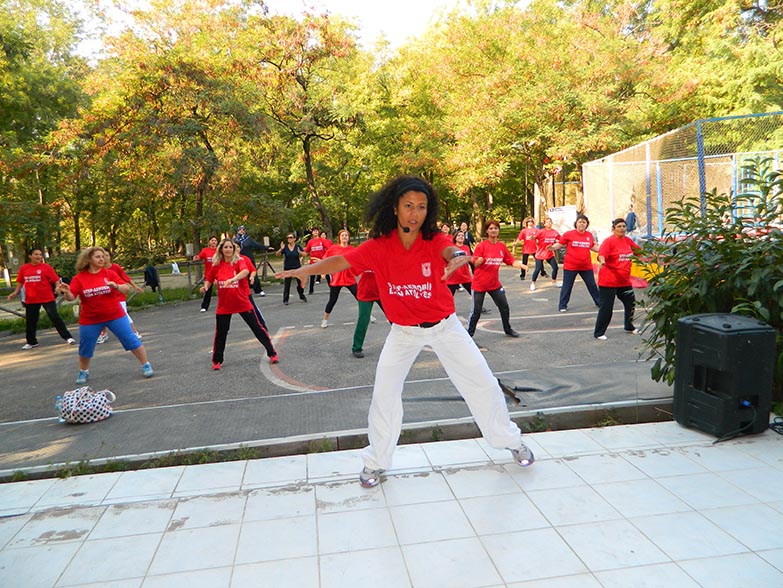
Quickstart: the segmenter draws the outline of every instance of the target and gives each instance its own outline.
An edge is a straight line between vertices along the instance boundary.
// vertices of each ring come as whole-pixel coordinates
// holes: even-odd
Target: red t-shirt
[[[69,285],[72,295],[80,297],[81,305],[79,316],[79,324],[86,325],[108,322],[124,316],[125,312],[120,305],[116,290],[110,287],[107,282],[112,281],[118,284],[123,283],[122,279],[112,270],[101,268],[98,272],[93,274],[87,270],[78,273],[71,281]]]
[[[535,252],[535,259],[548,260],[554,256],[554,252],[547,250],[547,247],[558,242],[560,235],[555,229],[540,229],[537,233],[536,240],[537,244],[537,248]]]
[[[196,257],[204,261],[204,275],[207,276],[213,264],[213,259],[216,252],[216,248],[204,247]]]
[[[582,233],[575,229],[568,231],[560,237],[559,243],[567,247],[563,263],[564,269],[572,271],[579,271],[592,270],[593,266],[591,254],[591,249],[595,243],[595,239],[592,233],[586,231]]]
[[[53,285],[57,283],[60,279],[55,270],[49,265],[43,262],[35,265],[29,263],[23,264],[19,270],[16,280],[18,284],[23,284],[25,289],[25,302],[33,304],[42,304],[53,301],[55,298],[53,290]]]
[[[123,268],[117,264],[112,263],[109,269],[111,271],[113,271],[119,276],[121,281],[117,283],[131,283],[131,278],[127,274]],[[128,300],[125,294],[119,290],[115,290],[114,292],[120,302]]]
[[[312,238],[306,243],[305,252],[310,255],[310,264],[315,263],[326,256],[327,248],[327,240],[319,238]]]
[[[360,276],[357,289],[357,299],[361,301],[370,302],[376,301],[380,299],[377,283],[375,276],[372,270],[365,270]]]
[[[331,275],[330,282],[330,286],[348,286],[356,284],[356,277],[357,273],[352,269],[350,268]],[[340,255],[346,256],[349,251],[356,249],[351,245],[344,247],[340,245],[334,245],[327,250],[325,257]]]
[[[522,254],[534,254],[536,251],[536,237],[539,230],[535,228],[525,228],[520,231],[516,241],[522,241],[523,245]]]
[[[467,263],[461,266],[450,275],[448,277],[446,281],[447,285],[456,285],[470,283],[472,280],[470,269],[470,265]],[[459,246],[455,244],[455,246],[466,252],[467,255],[471,255],[470,248],[466,245]]]
[[[216,283],[218,287],[218,305],[215,314],[233,314],[253,310],[249,299],[250,293],[248,279],[242,279],[229,285],[225,283],[246,268],[250,272],[254,271],[250,264],[243,256],[233,265],[222,260],[210,268],[210,272],[206,279],[209,283]]]
[[[482,263],[476,266],[474,270],[472,285],[474,291],[485,292],[496,290],[502,287],[499,277],[499,267],[503,264],[509,265],[513,264],[515,260],[504,243],[498,241],[492,244],[489,240],[485,240],[478,244],[473,253],[474,257],[480,257],[484,258]]]
[[[451,238],[440,233],[434,236],[432,240],[425,240],[419,235],[409,250],[404,247],[395,231],[389,235],[368,240],[345,254],[347,260],[356,271],[373,270],[378,284],[380,298],[387,318],[393,323],[405,326],[417,325],[426,322],[435,322],[443,319],[455,312],[454,298],[442,278],[447,263],[442,256],[443,250],[453,245]]]
[[[630,286],[631,282],[630,278],[631,274],[632,257],[633,251],[641,248],[633,240],[626,236],[621,239],[613,235],[604,240],[599,249],[599,256],[604,256],[605,264],[599,269],[598,286],[616,288]]]

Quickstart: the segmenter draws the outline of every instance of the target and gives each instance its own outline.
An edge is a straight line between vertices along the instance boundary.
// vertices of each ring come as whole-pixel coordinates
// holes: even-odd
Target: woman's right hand
[[[296,278],[301,286],[304,287],[306,284],[308,274],[303,272],[306,266],[302,266],[295,269],[285,270],[274,274],[275,278],[279,279],[292,278]]]

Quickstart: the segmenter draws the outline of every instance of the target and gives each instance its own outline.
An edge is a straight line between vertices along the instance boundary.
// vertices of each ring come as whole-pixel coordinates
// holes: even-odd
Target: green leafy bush
[[[46,260],[45,261],[54,268],[58,275],[65,278],[73,277],[76,273],[75,267],[78,254],[76,253],[64,253],[52,257]]]
[[[675,347],[678,318],[701,313],[737,313],[757,317],[777,330],[777,359],[775,369],[774,398],[783,399],[783,284],[783,234],[781,228],[783,173],[772,170],[771,160],[758,160],[744,167],[749,193],[738,194],[736,198],[714,192],[705,194],[705,207],[698,198],[690,198],[673,205],[666,213],[667,226],[672,228],[659,240],[645,243],[640,256],[659,265],[659,272],[650,279],[645,295],[649,309],[645,322],[646,346],[650,358],[657,358],[652,369],[653,380],[673,383],[675,376]]]

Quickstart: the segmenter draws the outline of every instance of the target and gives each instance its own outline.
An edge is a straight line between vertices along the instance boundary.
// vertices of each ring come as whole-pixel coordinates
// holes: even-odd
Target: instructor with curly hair
[[[483,435],[493,447],[510,449],[516,462],[525,467],[534,462],[533,452],[523,444],[520,429],[510,418],[501,390],[485,359],[455,314],[454,300],[446,284],[447,276],[473,259],[453,244],[450,238],[438,230],[437,223],[439,203],[435,189],[425,180],[411,176],[400,176],[390,181],[371,198],[366,217],[371,229],[369,239],[354,249],[302,268],[277,274],[278,278],[293,276],[304,282],[306,276],[318,273],[333,273],[350,268],[360,272],[370,269],[376,274],[382,306],[392,326],[378,360],[368,423],[369,444],[362,452],[364,467],[358,479],[363,487],[372,487],[380,483],[382,473],[391,467],[393,454],[400,435],[403,416],[402,391],[407,374],[422,349],[428,345],[434,350],[451,380],[466,401]]]

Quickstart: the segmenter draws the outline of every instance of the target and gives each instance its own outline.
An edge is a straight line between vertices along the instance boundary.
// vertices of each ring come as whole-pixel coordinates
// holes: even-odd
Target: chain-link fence
[[[743,184],[743,166],[754,158],[771,158],[774,169],[780,169],[783,157],[783,112],[703,119],[601,159],[584,164],[582,169],[585,209],[591,218],[591,224],[599,233],[608,234],[611,219],[626,216],[632,205],[638,221],[637,233],[648,236],[660,235],[666,228],[665,213],[670,205],[687,197],[701,197],[714,189],[719,193],[735,195],[748,191],[749,187]]]

